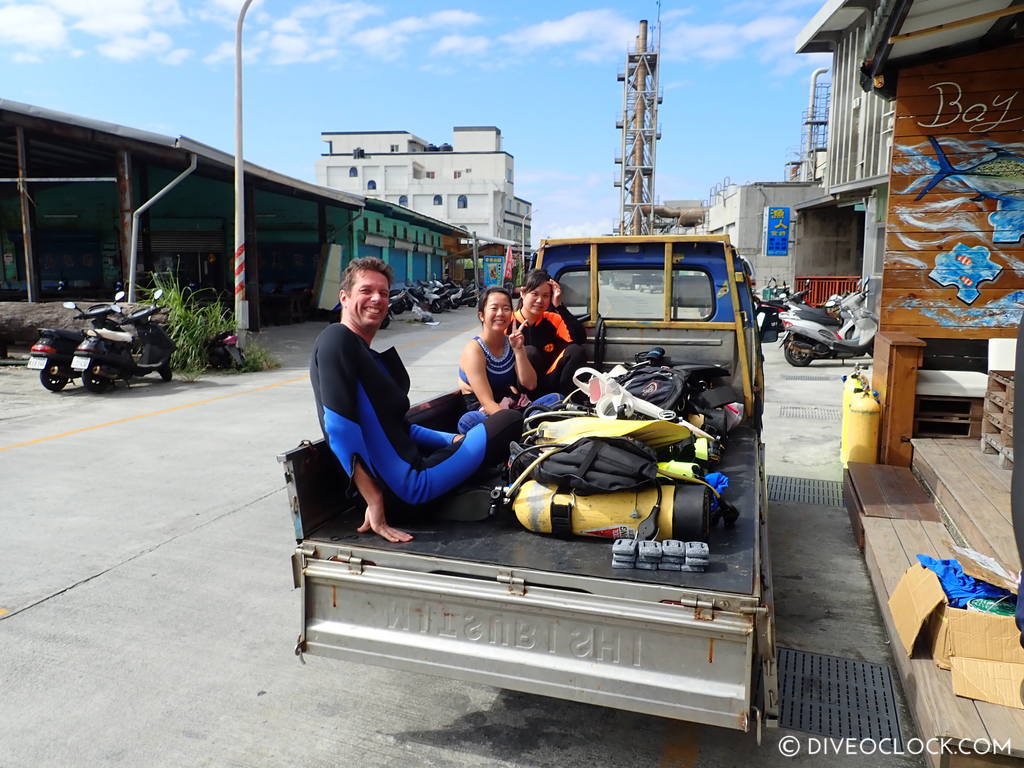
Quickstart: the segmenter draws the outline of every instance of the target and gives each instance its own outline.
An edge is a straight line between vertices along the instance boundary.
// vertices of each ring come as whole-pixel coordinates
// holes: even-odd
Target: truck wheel
[[[113,381],[104,377],[96,375],[87,370],[82,372],[82,382],[83,386],[87,391],[98,394],[104,393],[113,387]]]
[[[52,392],[58,392],[64,389],[69,380],[68,377],[58,374],[52,374],[47,368],[40,372],[40,380],[43,387]]]
[[[787,343],[784,348],[784,357],[789,364],[795,367],[805,367],[809,365],[813,359],[813,354],[811,350],[795,346],[791,343]]]
[[[168,382],[172,380],[172,370],[169,362],[166,363],[157,370],[161,378],[164,382]]]

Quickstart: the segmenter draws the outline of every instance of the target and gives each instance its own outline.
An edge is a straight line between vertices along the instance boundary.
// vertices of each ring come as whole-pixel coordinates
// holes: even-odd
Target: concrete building
[[[500,129],[493,126],[458,126],[453,128],[453,142],[434,145],[406,131],[348,132],[323,132],[321,136],[329,148],[316,162],[316,179],[322,185],[399,205],[480,235],[501,238],[525,244],[529,251],[532,205],[514,194],[514,157],[503,149]]]
[[[822,189],[814,182],[760,182],[746,185],[728,185],[716,191],[709,202],[705,225],[708,234],[727,234],[737,249],[753,266],[756,279],[762,284],[772,277],[792,284],[796,276],[846,276],[857,274],[860,254],[859,230],[840,216],[825,213],[808,216],[797,210],[802,204],[822,197]],[[786,210],[786,241],[782,247],[769,247],[767,235],[769,222],[766,218],[769,209]]]
[[[870,278],[877,284],[882,272],[889,163],[893,124],[893,104],[876,93],[863,90],[861,84],[864,49],[883,15],[882,2],[857,2],[853,0],[832,0],[824,4],[798,35],[795,44],[797,53],[832,53],[827,153],[820,167],[823,196],[797,207],[805,215],[847,218],[851,226],[863,227],[859,237],[862,247],[853,272]]]

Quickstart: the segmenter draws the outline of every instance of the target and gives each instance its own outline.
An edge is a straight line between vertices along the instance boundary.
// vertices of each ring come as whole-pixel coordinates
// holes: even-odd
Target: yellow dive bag
[[[586,536],[612,539],[636,537],[638,528],[650,516],[658,501],[658,489],[654,487],[589,495],[563,493],[533,480],[527,480],[519,489],[513,503],[513,509],[519,522],[527,529],[536,533],[564,536]],[[685,483],[661,485],[661,502],[655,513],[656,540],[671,539],[706,541],[710,525],[710,490],[705,484]]]

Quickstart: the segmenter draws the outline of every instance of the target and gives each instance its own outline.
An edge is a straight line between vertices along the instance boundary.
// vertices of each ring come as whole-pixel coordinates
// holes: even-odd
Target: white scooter
[[[868,355],[873,352],[874,338],[878,328],[878,319],[867,307],[868,289],[864,281],[860,290],[851,293],[839,300],[837,317],[825,309],[802,306],[792,306],[789,311],[780,314],[783,330],[781,342],[787,362],[796,367],[805,367],[816,359],[843,359]]]

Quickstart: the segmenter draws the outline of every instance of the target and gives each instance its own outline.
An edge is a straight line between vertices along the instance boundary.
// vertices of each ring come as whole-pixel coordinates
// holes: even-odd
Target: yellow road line
[[[89,431],[125,423],[145,418],[169,413],[242,395],[266,390],[287,384],[294,383],[307,378],[307,374],[263,386],[196,401],[164,409],[149,412],[106,422],[31,440],[0,447],[0,452],[28,446]],[[467,332],[463,329],[446,334],[422,339],[397,347],[397,349],[406,349],[430,342],[436,343],[440,339],[447,339]]]
[[[261,391],[296,382],[305,379],[305,375],[263,386],[195,401],[172,407],[123,418],[31,440],[0,447],[0,452],[36,444],[101,428],[117,425],[153,416],[169,413],[242,395]]]

